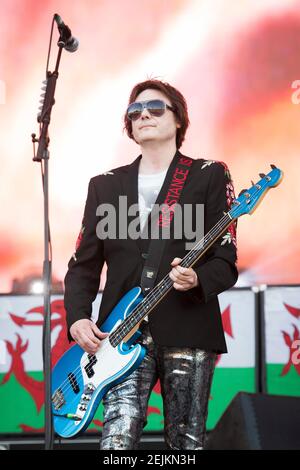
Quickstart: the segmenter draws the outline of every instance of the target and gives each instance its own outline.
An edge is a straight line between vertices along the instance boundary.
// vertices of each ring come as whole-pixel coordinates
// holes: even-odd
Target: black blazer
[[[97,325],[101,328],[102,323],[122,296],[133,287],[139,285],[144,262],[142,254],[148,251],[149,239],[99,239],[96,234],[96,227],[100,219],[96,214],[97,207],[102,203],[109,203],[114,205],[118,217],[118,203],[120,195],[126,195],[128,208],[133,203],[138,203],[138,171],[141,155],[131,164],[120,167],[95,177],[90,180],[82,227],[76,246],[76,251],[70,260],[65,278],[65,303],[68,331],[73,323],[79,319],[90,318],[92,310],[92,304],[98,292],[101,272],[104,262],[107,262],[107,279],[100,307]],[[198,347],[206,351],[227,352],[217,295],[233,286],[237,280],[238,274],[236,266],[235,225],[233,222],[225,238],[221,237],[193,267],[197,274],[200,286],[185,292],[172,289],[149,315],[150,328],[154,341],[159,345],[182,347]],[[206,233],[223,217],[223,211],[229,210],[233,195],[233,189],[228,168],[221,162],[200,159],[194,160],[178,204],[191,203],[194,209],[196,203],[204,205],[204,232]],[[188,240],[183,238],[167,240],[156,282],[157,283],[172,269],[170,263],[176,257],[183,258],[187,252],[185,245]],[[156,202],[163,203],[170,167]],[[172,161],[182,155],[178,151]]]

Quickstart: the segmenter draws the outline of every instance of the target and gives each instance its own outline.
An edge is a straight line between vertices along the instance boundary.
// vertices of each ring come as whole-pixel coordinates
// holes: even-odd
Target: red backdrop
[[[12,277],[21,277],[35,270],[41,270],[43,255],[43,230],[42,193],[39,165],[32,162],[31,132],[37,132],[36,116],[41,82],[44,78],[46,57],[52,14],[59,13],[81,43],[75,54],[63,53],[50,131],[50,212],[53,248],[53,271],[56,278],[63,279],[79,231],[89,178],[113,167],[130,162],[139,154],[139,148],[124,135],[122,119],[130,90],[135,83],[150,77],[157,77],[170,82],[182,91],[188,102],[191,123],[182,151],[188,155],[226,161],[229,165],[237,192],[250,185],[250,179],[259,180],[258,172],[269,172],[269,162],[284,169],[285,177],[281,185],[270,192],[253,216],[240,219],[238,230],[240,280],[241,284],[299,282],[300,247],[298,242],[300,193],[298,180],[300,139],[299,135],[300,107],[292,97],[292,83],[300,77],[300,26],[299,1],[259,0],[246,0],[240,3],[233,0],[145,0],[141,2],[137,0],[46,0],[42,2],[31,0],[2,0],[0,7],[0,164],[1,170],[0,199],[1,206],[0,229],[0,292],[10,291]]]

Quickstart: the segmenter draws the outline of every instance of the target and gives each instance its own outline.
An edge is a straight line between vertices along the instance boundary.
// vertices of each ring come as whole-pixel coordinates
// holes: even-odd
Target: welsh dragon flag
[[[265,300],[264,304],[265,316],[266,348],[266,364],[267,386],[267,393],[274,394],[300,396],[300,287],[293,286],[287,287],[269,287],[265,292]]]
[[[6,405],[1,408],[0,433],[44,432],[44,406],[42,360],[43,297],[34,295],[20,296],[2,295],[0,299],[0,401]],[[221,307],[223,324],[229,353],[218,357],[209,404],[208,429],[213,428],[233,397],[240,391],[255,392],[255,316],[254,312],[255,296],[251,289],[233,289],[219,296]],[[300,321],[299,316],[300,300],[300,288],[276,289],[271,288],[266,291],[266,304],[265,308],[266,322],[267,368],[268,392],[293,395],[300,395],[300,368],[291,361],[291,345],[299,336]],[[52,359],[54,364],[69,346],[66,336],[65,323],[65,313],[62,296],[52,296],[51,301],[52,323]],[[145,430],[158,431],[163,429],[163,413],[159,381],[151,394],[148,410],[148,422]],[[102,405],[100,405],[88,431],[96,432],[102,429]],[[93,304],[93,314],[96,316],[101,298],[100,293]]]

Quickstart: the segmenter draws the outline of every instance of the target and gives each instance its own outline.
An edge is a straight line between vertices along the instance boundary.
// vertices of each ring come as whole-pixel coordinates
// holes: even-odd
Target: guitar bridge
[[[65,400],[64,395],[61,389],[59,387],[52,396],[52,402],[55,410],[59,410],[65,403]]]

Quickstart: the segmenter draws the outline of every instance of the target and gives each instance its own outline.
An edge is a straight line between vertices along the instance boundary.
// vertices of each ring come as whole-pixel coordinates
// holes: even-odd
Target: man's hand
[[[169,274],[170,277],[173,282],[173,287],[180,291],[186,291],[199,285],[199,283],[197,275],[193,268],[185,268],[178,265],[183,260],[180,258],[175,258],[170,265],[174,267]]]
[[[73,338],[78,345],[86,352],[90,354],[95,354],[99,348],[101,340],[108,336],[108,333],[104,333],[100,331],[98,327],[90,320],[86,319],[82,319],[77,321],[72,325],[70,329],[70,333]]]

